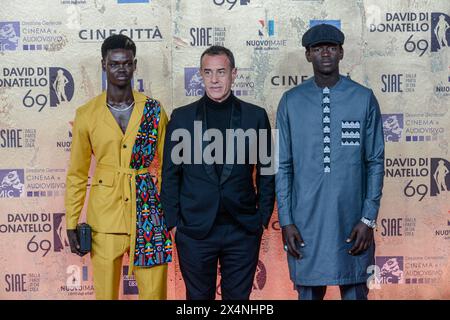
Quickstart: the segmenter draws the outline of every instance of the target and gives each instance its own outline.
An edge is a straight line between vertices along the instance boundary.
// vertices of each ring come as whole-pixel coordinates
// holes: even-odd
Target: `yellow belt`
[[[136,238],[136,175],[143,174],[149,174],[149,169],[148,167],[140,169],[133,169],[113,166],[99,163],[96,167],[99,169],[120,174],[119,183],[123,186],[122,190],[122,198],[131,200],[132,211],[131,216],[130,227],[131,231],[130,238],[129,263],[128,274],[130,277],[134,268],[134,254]]]

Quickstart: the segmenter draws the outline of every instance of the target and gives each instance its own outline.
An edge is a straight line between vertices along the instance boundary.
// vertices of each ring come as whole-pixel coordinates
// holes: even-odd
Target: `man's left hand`
[[[355,226],[352,231],[350,237],[345,241],[348,243],[355,241],[354,245],[352,247],[349,251],[349,254],[355,256],[360,254],[367,250],[373,242],[373,229],[367,226],[367,225],[360,221]]]

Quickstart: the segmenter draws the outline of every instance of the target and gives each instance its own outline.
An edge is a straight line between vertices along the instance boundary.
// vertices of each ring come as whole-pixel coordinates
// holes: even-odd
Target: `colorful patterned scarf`
[[[134,251],[134,266],[151,266],[163,264],[172,261],[172,242],[171,237],[166,225],[164,216],[161,208],[160,197],[156,183],[152,180],[152,176],[149,172],[142,174],[137,174],[135,178],[136,182],[136,239]],[[157,148],[158,128],[161,108],[158,101],[148,98],[145,103],[144,111],[133,149],[130,165],[130,169],[138,170],[149,167],[153,159]]]

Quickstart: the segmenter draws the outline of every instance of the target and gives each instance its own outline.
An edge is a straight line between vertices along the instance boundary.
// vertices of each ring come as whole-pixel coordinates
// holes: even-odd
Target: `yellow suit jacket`
[[[70,163],[67,175],[65,201],[67,229],[75,229],[79,219],[85,201],[89,170],[91,161],[91,154],[95,156],[96,164],[95,172],[91,182],[91,187],[87,210],[87,223],[91,226],[93,231],[104,233],[120,233],[133,234],[131,227],[132,215],[136,215],[135,208],[132,204],[132,180],[133,172],[129,169],[132,152],[147,97],[137,91],[133,91],[135,103],[126,132],[123,134],[121,129],[106,105],[106,91],[77,109],[73,127]],[[166,125],[168,121],[167,116],[161,106],[157,140],[157,152],[155,156],[159,161],[157,186],[160,191],[163,148]]]

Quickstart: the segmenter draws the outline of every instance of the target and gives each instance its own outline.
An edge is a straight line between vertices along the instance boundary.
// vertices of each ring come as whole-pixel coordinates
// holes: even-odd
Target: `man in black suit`
[[[269,223],[274,204],[274,166],[270,123],[265,109],[240,100],[233,95],[231,88],[237,74],[233,54],[229,49],[219,46],[212,46],[203,53],[200,60],[200,72],[204,82],[206,94],[198,101],[174,110],[169,123],[165,140],[161,200],[168,227],[173,229],[181,270],[186,286],[187,299],[215,299],[217,272],[217,264],[220,263],[222,299],[249,299],[256,270],[262,233]],[[256,177],[256,191],[254,181],[254,173]]]

